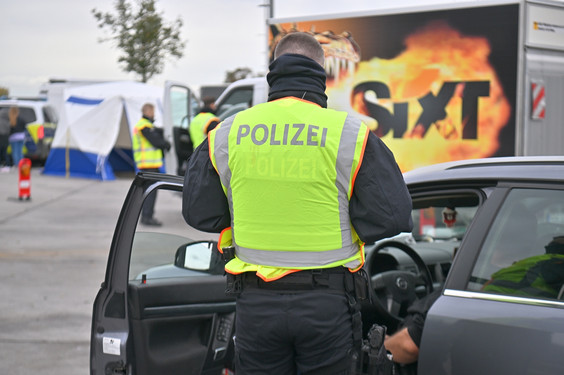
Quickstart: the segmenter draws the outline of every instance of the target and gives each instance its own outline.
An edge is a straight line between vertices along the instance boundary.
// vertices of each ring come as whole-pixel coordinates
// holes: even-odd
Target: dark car
[[[446,163],[409,172],[404,175],[413,199],[414,231],[366,246],[366,269],[370,275],[374,292],[372,302],[363,305],[364,331],[373,323],[386,325],[390,334],[396,330],[413,302],[438,289],[442,292],[428,313],[420,348],[417,374],[561,374],[564,368],[564,275],[564,171],[564,157],[517,157],[484,159]],[[199,232],[186,225],[181,214],[182,177],[159,174],[140,174],[135,179],[125,201],[112,242],[105,279],[94,303],[91,342],[91,374],[222,374],[232,367],[235,301],[225,294],[225,281],[216,242],[218,235]],[[152,190],[158,190],[157,214],[164,223],[161,228],[145,227],[138,222],[143,201]]]

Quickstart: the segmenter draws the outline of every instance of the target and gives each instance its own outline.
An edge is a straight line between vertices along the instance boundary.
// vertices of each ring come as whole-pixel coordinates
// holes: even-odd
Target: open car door
[[[133,182],[120,214],[110,249],[105,278],[94,302],[91,337],[90,374],[220,374],[232,364],[235,308],[234,298],[226,296],[222,261],[217,249],[217,235],[197,231],[187,225],[181,215],[183,178],[179,176],[145,173],[137,176]],[[143,202],[149,194],[156,194],[155,216],[164,223],[161,227],[144,226],[139,220]]]
[[[185,170],[185,162],[191,154],[193,150],[193,146],[188,132],[189,126],[193,118],[199,111],[198,99],[193,90],[182,83],[171,81],[166,81],[165,85],[163,105],[164,126],[165,136],[171,142],[172,146],[171,152],[165,154],[166,173],[183,175]]]

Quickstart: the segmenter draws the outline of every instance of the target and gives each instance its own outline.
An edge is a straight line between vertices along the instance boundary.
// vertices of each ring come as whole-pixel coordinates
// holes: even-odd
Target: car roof
[[[17,106],[26,107],[32,107],[41,110],[41,108],[48,105],[48,103],[44,100],[32,100],[10,99],[0,99],[0,107],[7,107],[17,105]]]
[[[404,173],[405,182],[410,186],[421,184],[457,182],[458,181],[489,182],[493,183],[505,180],[520,180],[564,182],[564,156],[522,156],[520,157],[499,157],[465,160],[442,163],[419,168]]]

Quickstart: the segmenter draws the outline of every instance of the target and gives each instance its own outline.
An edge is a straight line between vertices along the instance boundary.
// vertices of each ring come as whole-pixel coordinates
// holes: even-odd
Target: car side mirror
[[[217,242],[213,241],[200,241],[181,245],[177,250],[175,256],[174,265],[177,267],[191,270],[207,272],[214,274],[223,274],[223,261],[220,253],[217,247]]]

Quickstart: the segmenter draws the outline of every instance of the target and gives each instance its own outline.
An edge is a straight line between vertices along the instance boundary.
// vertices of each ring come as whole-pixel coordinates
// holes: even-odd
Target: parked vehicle
[[[564,359],[560,354],[564,348],[564,342],[555,338],[564,334],[564,188],[564,157],[531,157],[473,160],[447,163],[406,173],[405,177],[416,208],[424,201],[442,196],[448,207],[452,198],[467,197],[458,203],[464,207],[479,206],[462,240],[450,242],[452,253],[456,252],[441,295],[429,311],[424,328],[419,356],[418,373],[431,375],[456,374],[560,374],[564,368]]]
[[[58,116],[54,108],[42,100],[31,100],[8,99],[4,100],[0,100],[0,111],[8,111],[11,106],[17,106],[19,109],[19,115],[27,125],[24,143],[24,156],[32,160],[40,163],[44,163],[48,155],[57,125]]]
[[[373,303],[362,306],[365,331],[374,322],[386,324],[389,333],[393,333],[405,316],[408,305],[436,289],[443,291],[428,313],[421,343],[418,367],[419,375],[466,374],[560,374],[564,366],[564,342],[559,339],[564,333],[564,251],[554,244],[564,233],[564,157],[511,157],[459,161],[430,166],[404,174],[413,202],[414,231],[366,246],[366,267],[374,288]],[[181,212],[182,177],[162,174],[139,174],[133,182],[119,217],[110,250],[105,278],[94,303],[92,321],[90,373],[159,374],[219,374],[232,365],[235,301],[225,294],[225,280],[216,245],[217,235],[199,232],[185,224]],[[165,225],[155,230],[138,225],[143,201],[149,192],[156,190],[159,196],[157,209]],[[505,271],[521,277],[504,284],[499,282]],[[405,289],[397,290],[398,278]],[[521,268],[512,272],[515,263]]]
[[[312,32],[325,48],[326,60],[328,106],[363,118],[367,124],[392,150],[402,171],[445,161],[505,156],[564,155],[562,124],[564,108],[561,104],[564,87],[564,42],[561,36],[564,28],[564,3],[550,0],[494,0],[488,1],[455,2],[432,5],[433,1],[421,2],[420,6],[407,6],[390,9],[387,4],[376,5],[373,11],[346,14],[278,19],[269,19],[271,59],[276,42],[288,32],[295,30]],[[240,110],[267,100],[268,86],[265,78],[240,80],[229,86],[217,101],[218,113],[222,119]]]

